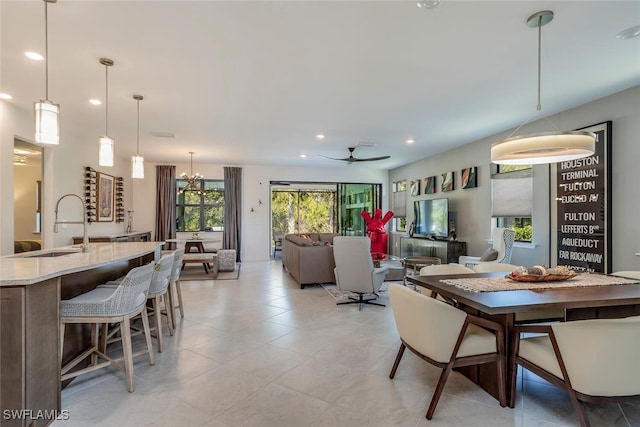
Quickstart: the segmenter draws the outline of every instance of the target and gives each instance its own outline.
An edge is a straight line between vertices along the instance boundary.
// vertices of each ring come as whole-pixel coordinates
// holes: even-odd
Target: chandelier
[[[200,181],[205,178],[197,172],[193,174],[193,156],[194,152],[188,152],[191,156],[191,172],[189,176],[185,171],[179,177],[187,181],[187,185],[178,191],[178,194],[182,194],[186,191],[197,191],[201,196],[207,193],[200,188]]]

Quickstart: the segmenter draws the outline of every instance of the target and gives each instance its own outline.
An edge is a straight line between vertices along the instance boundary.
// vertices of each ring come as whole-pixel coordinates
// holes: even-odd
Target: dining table
[[[468,313],[493,320],[503,325],[507,366],[507,379],[511,375],[510,358],[513,351],[511,347],[516,313],[530,312],[543,309],[564,309],[564,321],[600,318],[621,318],[640,314],[640,281],[636,279],[613,276],[595,273],[581,273],[567,280],[555,282],[517,282],[506,277],[504,272],[467,274],[420,276],[416,275],[407,275],[407,282],[425,288],[455,302],[456,306]],[[492,364],[481,365],[459,368],[461,373],[498,399],[497,367]],[[507,386],[507,394],[511,393]]]
[[[219,239],[209,238],[174,238],[170,239],[165,239],[166,242],[173,243],[184,243],[185,253],[189,253],[193,249],[195,249],[195,252],[199,252],[201,253],[205,252],[204,243],[218,243],[222,240]]]

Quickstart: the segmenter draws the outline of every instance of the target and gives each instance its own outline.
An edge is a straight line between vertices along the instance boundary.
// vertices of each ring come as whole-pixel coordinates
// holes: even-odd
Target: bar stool
[[[154,366],[155,362],[152,347],[146,305],[147,296],[151,282],[155,262],[132,269],[117,287],[100,287],[71,299],[60,301],[60,354],[63,355],[63,348],[65,328],[66,323],[87,323],[92,324],[90,348],[61,368],[61,381],[111,365],[124,372],[127,378],[127,391],[134,392],[133,367],[133,357],[143,354],[148,352],[150,364]],[[119,323],[122,335],[123,359],[116,359],[108,356],[98,348],[98,334],[99,324]],[[130,327],[131,318],[139,314],[143,315],[142,319],[147,348],[133,354],[132,349]],[[90,355],[91,359],[90,366],[73,372],[68,372]],[[124,365],[119,364],[120,360],[124,360]],[[105,359],[100,364],[97,359]],[[102,333],[107,333],[105,328]]]
[[[168,291],[169,287],[169,281],[173,264],[174,256],[172,252],[163,256],[155,265],[148,294],[146,299],[151,300],[151,312],[154,316],[155,326],[149,328],[151,332],[155,331],[158,345],[158,350],[161,354],[163,350],[162,337],[162,313],[161,305],[164,299],[164,307],[170,307],[169,295]],[[117,341],[111,338],[119,331],[119,326],[102,335],[102,342],[101,347],[103,352],[106,352],[106,344]],[[173,324],[171,316],[174,314],[171,310],[164,310],[167,317],[167,323],[170,335],[173,336]],[[98,288],[107,287],[117,287],[123,278],[105,283]],[[131,327],[135,332],[132,336],[143,332],[135,327]],[[108,327],[106,323],[104,327],[106,331]]]
[[[180,317],[184,319],[184,314],[180,280],[180,275],[182,267],[185,250],[182,248],[174,251],[173,267],[171,271],[169,287],[169,306],[171,310],[172,325],[175,330],[176,324],[175,310],[177,307],[180,311]],[[176,305],[173,300],[174,296],[174,289],[178,300]]]

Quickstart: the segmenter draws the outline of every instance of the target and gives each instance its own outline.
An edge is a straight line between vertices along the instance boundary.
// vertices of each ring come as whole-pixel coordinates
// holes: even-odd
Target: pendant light
[[[144,179],[144,159],[139,153],[139,145],[140,123],[140,101],[144,99],[142,95],[133,95],[133,99],[137,100],[137,146],[136,155],[132,157],[132,178],[139,179]]]
[[[554,15],[552,11],[545,10],[536,13],[527,18],[527,25],[532,28],[538,28],[538,81],[537,104],[537,114],[541,115],[554,127],[553,131],[512,136],[522,128],[532,117],[528,119],[506,138],[493,144],[491,150],[491,162],[498,164],[508,164],[513,165],[554,163],[586,157],[595,154],[595,133],[580,131],[560,131],[551,120],[541,113],[540,91],[541,81],[541,28],[552,20]]]
[[[59,145],[59,130],[60,126],[59,117],[59,104],[52,103],[48,98],[48,20],[47,9],[48,3],[54,3],[58,0],[43,0],[45,5],[45,95],[45,99],[38,102],[34,102],[35,126],[35,141],[42,144],[55,145]]]
[[[99,142],[99,165],[102,166],[110,167],[114,165],[114,140],[108,136],[108,71],[109,67],[114,65],[114,63],[111,59],[105,58],[100,58],[99,63],[105,66],[106,85],[105,106],[105,135],[100,137]]]

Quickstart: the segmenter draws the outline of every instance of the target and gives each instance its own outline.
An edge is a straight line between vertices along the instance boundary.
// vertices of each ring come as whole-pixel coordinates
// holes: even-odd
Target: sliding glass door
[[[335,231],[336,203],[335,186],[334,189],[318,189],[282,188],[272,189],[272,231],[274,235],[297,233],[329,233]]]
[[[381,208],[381,194],[382,188],[381,184],[338,184],[338,198],[339,202],[338,215],[339,230],[338,231],[341,235],[354,236],[366,236],[366,223],[362,215],[362,211],[366,211],[373,216],[375,209]]]

